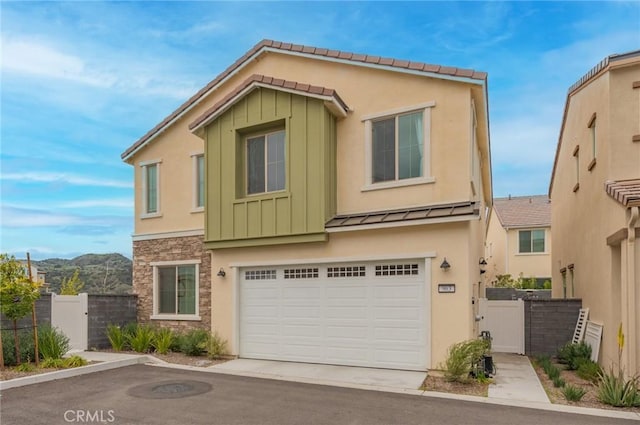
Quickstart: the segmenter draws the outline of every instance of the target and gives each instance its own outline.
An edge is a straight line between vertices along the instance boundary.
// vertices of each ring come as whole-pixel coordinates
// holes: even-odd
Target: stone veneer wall
[[[133,241],[133,292],[138,295],[138,323],[151,323],[177,330],[185,330],[197,328],[211,330],[211,266],[210,255],[203,247],[203,236],[190,236],[137,241]],[[153,271],[152,262],[169,261],[177,261],[180,260],[200,260],[199,271],[199,314],[202,321],[158,320],[149,319],[153,313]]]

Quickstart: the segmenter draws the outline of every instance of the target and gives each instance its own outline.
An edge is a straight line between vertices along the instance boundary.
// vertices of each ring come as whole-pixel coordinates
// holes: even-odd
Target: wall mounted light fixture
[[[451,266],[445,257],[442,262],[440,266],[441,269],[446,272],[447,271],[448,271]]]
[[[217,274],[218,277],[225,277],[226,275],[226,274],[223,268],[221,267]]]
[[[485,267],[487,264],[487,263],[484,257],[481,257],[479,261],[480,269],[480,274],[484,274],[486,271]]]

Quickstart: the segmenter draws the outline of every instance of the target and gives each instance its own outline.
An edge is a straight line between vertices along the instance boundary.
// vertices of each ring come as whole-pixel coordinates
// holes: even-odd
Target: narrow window
[[[246,150],[247,154],[246,158],[247,180],[247,194],[255,194],[267,192],[280,191],[285,189],[285,131],[278,131],[276,132],[251,137],[247,139]]]
[[[579,168],[580,164],[579,157],[579,145],[576,145],[576,146],[573,152],[573,155],[575,159],[575,184],[572,192],[576,192],[579,188],[579,182],[580,172]]]
[[[197,155],[195,158],[195,173],[196,177],[195,186],[195,208],[203,208],[205,201],[205,168],[204,155]]]
[[[590,135],[592,151],[592,159],[588,166],[588,170],[591,171],[595,167],[596,163],[597,146],[596,129],[596,114],[594,113],[589,123],[588,127],[590,131]]]
[[[148,215],[155,216],[159,215],[160,210],[159,183],[159,161],[149,162],[141,164],[142,180],[142,215]]]

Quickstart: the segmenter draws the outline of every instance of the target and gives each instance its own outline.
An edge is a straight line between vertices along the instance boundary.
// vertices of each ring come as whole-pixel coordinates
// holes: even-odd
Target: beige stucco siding
[[[632,136],[637,133],[640,125],[640,93],[632,88],[632,82],[639,79],[637,66],[606,72],[571,94],[568,100],[566,116],[551,189],[553,242],[552,257],[553,297],[563,297],[561,269],[573,265],[575,297],[582,298],[584,307],[589,307],[591,320],[604,324],[600,361],[606,367],[618,361],[616,333],[621,321],[628,338],[627,356],[636,357],[635,365],[640,364],[640,352],[637,335],[629,335],[629,320],[637,322],[638,318],[627,318],[629,294],[625,294],[625,275],[620,271],[626,269],[628,244],[626,240],[616,246],[607,246],[607,238],[626,226],[626,209],[607,194],[604,187],[606,181],[640,177],[640,143],[632,143]],[[596,162],[592,169],[587,169],[593,158],[589,122],[596,113]],[[576,177],[574,150],[579,145],[579,188],[574,192]],[[571,272],[566,270],[567,295],[571,296]]]
[[[264,248],[257,247],[237,249],[232,248],[214,251],[212,267],[214,271],[223,268],[228,272],[224,278],[213,275],[212,286],[212,327],[233,345],[232,351],[238,352],[234,342],[238,336],[236,326],[237,320],[235,307],[239,301],[234,299],[238,284],[235,269],[231,265],[253,264],[265,264],[307,261],[311,264],[331,259],[336,262],[342,261],[393,258],[418,258],[422,255],[436,255],[431,261],[430,291],[431,301],[428,314],[431,321],[431,367],[436,367],[445,357],[447,347],[456,342],[474,337],[472,295],[477,277],[468,275],[469,264],[477,262],[476,253],[480,248],[468,249],[470,227],[475,227],[474,232],[480,231],[480,221],[476,220],[471,224],[467,222],[364,231],[336,233],[330,235],[329,243],[312,243]],[[456,283],[456,294],[438,294],[437,283]],[[451,269],[444,273],[439,266],[445,256],[451,265]],[[397,244],[390,244],[388,240],[398,240]]]

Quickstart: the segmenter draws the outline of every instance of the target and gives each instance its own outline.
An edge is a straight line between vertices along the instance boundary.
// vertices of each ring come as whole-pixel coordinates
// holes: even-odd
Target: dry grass
[[[429,371],[427,376],[420,388],[421,390],[468,395],[474,396],[487,397],[489,383],[483,383],[473,380],[467,383],[451,382],[445,380],[442,373],[438,371]]]

